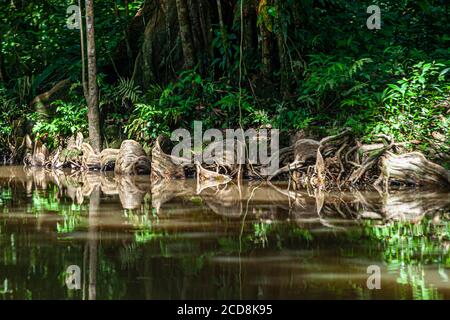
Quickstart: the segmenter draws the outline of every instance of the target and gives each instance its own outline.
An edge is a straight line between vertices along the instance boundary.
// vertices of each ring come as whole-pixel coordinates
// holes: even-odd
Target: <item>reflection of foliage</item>
[[[87,205],[79,205],[72,203],[66,203],[63,199],[58,197],[58,188],[54,186],[47,189],[48,190],[44,193],[37,191],[33,191],[31,203],[27,206],[27,212],[37,216],[48,213],[54,213],[63,217],[63,222],[57,222],[57,233],[69,233],[74,231],[82,222],[81,214],[83,211],[87,211]]]
[[[396,282],[406,285],[409,284],[411,285],[412,289],[413,298],[419,300],[433,300],[442,299],[442,297],[437,290],[437,289],[427,285],[424,278],[425,272],[423,266],[419,265],[418,266],[412,265],[406,265],[400,267],[400,275]]]
[[[438,223],[426,217],[417,223],[397,221],[385,226],[379,226],[370,221],[364,223],[364,234],[370,239],[381,243],[383,250],[382,252],[383,258],[388,264],[388,270],[399,270],[400,274],[397,280],[399,284],[408,284],[411,286],[414,299],[437,299],[441,298],[436,288],[431,287],[425,283],[425,270],[424,266],[428,264],[438,264],[439,268],[442,266],[445,268],[450,266],[450,255],[448,250],[445,246],[449,239],[450,235],[450,225],[448,220],[444,220]]]
[[[448,221],[443,221],[440,223],[433,223],[431,219],[424,218],[419,223],[405,222],[395,222],[386,226],[376,226],[373,222],[369,221],[365,223],[365,234],[371,239],[381,242],[384,247],[384,259],[389,263],[393,263],[398,260],[401,263],[415,263],[418,259],[426,263],[443,263],[449,266],[449,252],[444,247],[445,241],[448,241],[450,236],[450,225]]]
[[[31,202],[27,208],[27,213],[31,213],[37,215],[44,213],[51,212],[55,212],[55,213],[59,212],[59,204],[58,200],[54,195],[56,186],[53,190],[48,189],[48,194],[46,193],[43,194],[38,191],[33,191],[32,198]]]
[[[296,225],[292,225],[283,223],[278,223],[270,221],[260,221],[253,224],[253,233],[248,236],[248,239],[251,243],[259,245],[263,248],[270,246],[270,244],[276,245],[276,248],[281,249],[287,246],[294,246],[304,242],[309,242],[313,240],[313,237],[310,231],[302,228]]]
[[[253,224],[254,232],[254,234],[250,236],[255,244],[259,244],[263,248],[265,248],[268,242],[267,233],[270,232],[271,226],[271,224],[267,222],[261,221],[260,222]]]
[[[383,226],[377,221],[362,221],[363,227],[348,227],[342,232],[297,221],[266,220],[267,214],[249,215],[243,226],[241,220],[205,216],[202,208],[191,215],[190,211],[184,215],[157,215],[151,207],[151,198],[146,196],[143,204],[137,209],[122,211],[121,230],[100,228],[95,231],[102,241],[95,241],[96,237],[73,241],[54,238],[50,243],[44,234],[44,241],[35,241],[34,236],[42,236],[41,230],[23,230],[21,225],[2,218],[0,222],[0,273],[9,280],[7,288],[15,290],[13,294],[6,294],[4,298],[41,298],[58,296],[72,298],[80,298],[80,292],[69,292],[64,285],[64,270],[70,264],[82,265],[84,259],[89,259],[89,247],[94,245],[97,249],[98,298],[116,298],[143,297],[139,289],[143,281],[157,297],[179,297],[182,287],[190,294],[190,285],[204,279],[210,280],[203,292],[214,292],[213,297],[222,298],[239,297],[239,281],[236,263],[242,267],[242,283],[246,284],[255,261],[260,262],[266,267],[275,262],[258,258],[279,255],[293,260],[288,261],[320,275],[333,276],[346,268],[344,272],[349,272],[349,279],[338,279],[327,282],[308,280],[316,294],[332,293],[336,297],[378,298],[377,294],[367,290],[365,283],[354,277],[354,263],[359,261],[386,262],[388,271],[398,273],[397,284],[393,284],[395,297],[423,299],[441,299],[446,293],[428,283],[430,269],[434,272],[438,267],[444,283],[450,259],[447,247],[450,239],[448,214],[441,214],[441,220],[426,218],[419,222],[396,222]],[[44,187],[40,184],[35,191],[20,195],[23,189],[6,186],[0,188],[0,210],[13,213],[23,209],[30,218],[50,216],[52,223],[57,217],[57,233],[69,233],[75,230],[86,231],[79,226],[86,216],[88,205],[77,205],[51,182]],[[190,204],[201,207],[201,197],[191,197],[189,202],[176,203],[176,208]],[[262,273],[273,270],[260,268]],[[342,261],[342,267],[333,261]],[[203,223],[193,225],[192,221]],[[298,269],[291,271],[294,276]]]
[[[135,212],[132,210],[125,210],[124,214],[129,224],[133,226],[136,230],[134,232],[134,237],[135,241],[139,243],[143,243],[154,240],[158,238],[163,237],[167,235],[167,233],[163,231],[159,231],[155,230],[159,223],[159,219],[157,215],[155,215],[152,209],[152,215],[148,215],[150,203],[150,199],[146,199],[142,207],[145,214],[141,214],[140,212]]]
[[[7,208],[6,204],[12,200],[12,193],[11,188],[0,188],[0,206],[4,206],[3,209],[6,210],[7,210]]]
[[[168,234],[165,232],[156,230],[159,224],[159,220],[158,216],[154,214],[153,209],[151,215],[148,214],[150,205],[149,201],[152,199],[146,199],[143,205],[145,214],[137,213],[132,210],[125,210],[124,214],[129,224],[131,224],[136,230],[134,233],[134,240],[139,243],[142,243],[157,239],[165,236]]]
[[[135,231],[134,236],[136,242],[147,242],[153,240],[157,238],[163,237],[167,234],[160,232],[155,232],[151,230],[145,229],[143,230],[139,230]]]
[[[75,214],[76,215],[64,215],[64,219],[62,223],[57,222],[57,232],[60,233],[68,233],[73,232],[76,228],[76,227],[80,225],[81,221],[81,217],[79,215]]]

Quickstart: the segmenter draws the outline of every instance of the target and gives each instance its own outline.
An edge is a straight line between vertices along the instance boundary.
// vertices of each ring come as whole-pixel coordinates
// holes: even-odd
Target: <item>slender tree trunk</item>
[[[179,24],[182,44],[183,53],[185,62],[185,67],[189,68],[195,66],[196,60],[193,42],[192,32],[186,0],[176,0],[176,4]]]
[[[213,32],[211,18],[211,11],[212,11],[211,7],[208,2],[209,1],[201,1],[200,4],[200,9],[203,14],[201,15],[204,19],[204,26],[208,47],[210,58],[212,61],[214,58],[214,49],[212,45],[213,37]]]
[[[133,60],[133,54],[131,46],[129,39],[129,29],[127,28],[125,28],[124,33],[126,43],[127,51],[128,62],[129,64],[129,68],[131,71]],[[129,14],[129,4],[128,0],[126,0],[124,1],[125,9],[125,15],[128,22]]]
[[[210,12],[209,8],[207,4],[205,4],[204,0],[200,0],[198,6],[200,22],[201,31],[203,39],[204,47],[206,51],[208,54],[208,59],[213,60],[214,53],[213,52],[213,48],[211,44],[212,43],[212,39],[210,27],[210,23],[208,26],[207,18],[204,17],[209,17],[210,13]]]
[[[124,35],[124,39],[126,47],[127,55],[127,60],[128,66],[127,70],[130,70],[130,72],[133,72],[132,67],[133,59],[132,50],[129,39],[129,29],[127,26],[123,31]],[[129,9],[128,0],[124,0],[125,12],[125,16],[128,22],[129,13]],[[116,2],[114,2],[114,10],[117,20],[121,19],[120,18],[119,10]],[[113,58],[111,58],[113,66],[117,74],[119,74],[115,66]]]
[[[200,63],[199,68],[200,66],[200,71],[203,75],[206,72],[204,63],[205,59],[205,55],[207,55],[207,51],[208,43],[204,42],[204,39],[202,31],[201,21],[201,17],[202,13],[199,8],[199,0],[187,0],[191,21],[194,49],[197,54],[197,59]]]
[[[288,87],[289,85],[288,80],[286,55],[285,44],[284,38],[282,34],[277,34],[277,41],[279,57],[280,69],[280,92],[282,96],[286,96],[288,92]]]
[[[204,49],[204,45],[202,36],[202,32],[200,24],[199,0],[187,0],[189,16],[190,16],[192,34],[193,38],[194,48],[198,53],[202,50]]]
[[[254,49],[254,45],[256,36],[254,34],[254,26],[256,26],[256,10],[255,5],[253,0],[241,0],[244,1],[244,5],[244,15],[243,13],[244,19],[244,52],[252,51]]]
[[[278,15],[276,19],[277,29],[276,33],[278,50],[280,69],[280,93],[284,98],[288,94],[289,88],[287,69],[287,65],[288,63],[286,57],[286,44],[283,25],[282,21],[282,17],[280,16],[281,10],[281,0],[276,0],[276,2]]]
[[[82,7],[81,0],[78,0],[78,5],[80,9],[80,19],[79,23],[80,29],[80,44],[81,52],[82,72],[82,81],[83,93],[85,97],[86,101],[88,101],[88,88],[86,80],[86,68],[85,63],[86,65],[85,52],[84,29],[83,24],[82,11]]]
[[[87,51],[88,67],[88,115],[89,139],[95,151],[100,152],[102,143],[101,141],[100,124],[100,118],[98,102],[97,70],[96,61],[95,33],[94,30],[94,13],[93,0],[86,0],[85,4],[86,8]]]
[[[227,69],[230,65],[230,60],[228,54],[228,52],[227,31],[224,22],[222,10],[221,0],[216,0],[219,20],[220,31],[222,39],[222,43],[226,60],[227,65]]]
[[[269,33],[265,28],[264,26],[260,26],[260,31],[262,39],[261,44],[262,61],[263,69],[263,74],[267,77],[269,77],[271,72],[271,68],[270,47],[270,37]]]
[[[267,30],[266,26],[262,23],[260,27],[261,42],[262,66],[263,64],[262,72],[265,77],[269,77],[271,73],[272,69],[271,60],[271,47],[270,34],[269,30]],[[267,2],[266,6],[270,4],[270,0],[267,0]]]

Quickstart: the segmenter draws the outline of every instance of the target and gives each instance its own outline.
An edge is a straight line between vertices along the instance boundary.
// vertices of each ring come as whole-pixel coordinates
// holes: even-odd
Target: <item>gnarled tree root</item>
[[[126,140],[122,142],[121,147],[117,155],[117,159],[115,165],[115,174],[122,175],[131,175],[150,174],[151,170],[151,162],[141,145],[137,142],[132,140]],[[111,153],[109,156],[105,155],[103,160],[107,162],[108,158],[114,158],[114,154]]]
[[[287,172],[293,177],[295,190],[310,186],[320,189],[350,189],[354,187],[364,187],[373,184],[377,189],[382,181],[386,189],[390,183],[418,186],[438,186],[442,188],[450,188],[450,173],[444,168],[428,160],[420,152],[415,152],[397,155],[393,153],[400,145],[394,143],[391,137],[384,135],[378,135],[374,144],[365,145],[355,139],[350,129],[345,129],[344,131],[334,136],[327,137],[318,142],[306,140],[300,140],[294,145],[295,157],[292,162],[276,171],[268,180]],[[311,165],[312,160],[316,162]]]
[[[450,172],[444,168],[426,159],[424,155],[418,152],[414,152],[400,155],[396,155],[388,151],[383,157],[381,163],[381,172],[382,174],[376,183],[383,181],[387,189],[390,181],[392,181],[408,185],[423,186],[438,186],[448,188],[450,189]]]
[[[177,158],[167,153],[164,149],[168,148],[169,144],[169,140],[166,136],[160,135],[157,139],[153,148],[152,153],[151,176],[152,181],[166,180],[169,179],[181,179],[185,178],[184,165],[188,165],[187,159]]]

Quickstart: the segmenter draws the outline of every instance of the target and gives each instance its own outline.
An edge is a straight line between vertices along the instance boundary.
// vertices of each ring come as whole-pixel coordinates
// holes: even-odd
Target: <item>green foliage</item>
[[[15,104],[14,99],[8,97],[5,89],[0,87],[0,136],[3,139],[7,139],[12,132],[11,110],[12,110]],[[3,141],[4,144],[7,141]]]
[[[226,29],[222,30],[219,26],[214,31],[214,38],[212,41],[212,47],[217,50],[221,54],[212,62],[212,66],[218,66],[220,70],[230,74],[237,71],[239,58],[238,56],[239,52],[239,47],[236,43],[237,39],[237,35],[234,33],[228,33]]]
[[[393,135],[399,141],[420,140],[430,136],[434,132],[441,132],[447,136],[447,141],[450,140],[449,131],[449,117],[444,117],[448,107],[448,99],[450,92],[450,82],[446,76],[449,70],[450,64],[436,63],[437,62],[428,63],[420,62],[411,67],[407,75],[393,84],[389,84],[383,93],[383,113],[380,117],[381,121],[373,125],[372,133],[384,133]]]
[[[130,117],[129,122],[125,127],[125,132],[129,138],[135,139],[143,144],[147,145],[156,139],[159,135],[164,133],[169,134],[169,129],[168,124],[170,121],[170,112],[165,112],[157,107],[159,106],[155,104],[136,104],[133,112]]]
[[[116,95],[117,97],[121,97],[123,99],[128,99],[133,103],[137,103],[141,96],[142,96],[142,92],[139,87],[132,79],[129,79],[119,78],[119,81],[117,85],[117,91]]]
[[[356,61],[349,57],[342,58],[340,61],[333,61],[334,57],[320,54],[310,56],[310,61],[305,70],[305,78],[299,88],[299,92],[298,101],[315,110],[320,112],[324,109],[328,109],[335,104],[339,104],[343,98],[348,96],[363,89],[368,84],[354,78],[363,68],[365,64],[373,62],[368,58],[362,58]],[[341,105],[349,104],[345,99]]]
[[[32,130],[35,135],[40,138],[44,138],[47,142],[47,145],[52,148],[56,148],[59,144],[60,140],[64,138],[75,134],[79,132],[86,134],[87,128],[87,107],[85,106],[71,103],[67,103],[61,100],[57,100],[51,104],[51,108],[55,108],[55,112],[51,120],[40,119],[37,113],[33,113],[30,119],[36,122]]]
[[[8,94],[6,89],[0,85],[0,151],[8,146],[9,141],[13,140],[14,136],[20,128],[23,123],[21,118],[24,111],[27,110],[26,106],[21,106],[17,104],[17,100],[15,98]]]
[[[239,108],[244,116],[243,125],[257,124],[267,122],[267,118],[262,111],[255,110],[255,100],[244,91],[240,93],[233,90],[231,86],[221,81],[214,81],[204,78],[194,70],[181,72],[176,82],[170,83],[163,89],[158,86],[151,86],[142,99],[146,103],[139,103],[135,105],[125,129],[128,136],[146,144],[151,143],[160,133],[167,133],[179,127],[191,128],[195,120],[202,120],[204,129],[213,128],[228,128],[239,127]]]

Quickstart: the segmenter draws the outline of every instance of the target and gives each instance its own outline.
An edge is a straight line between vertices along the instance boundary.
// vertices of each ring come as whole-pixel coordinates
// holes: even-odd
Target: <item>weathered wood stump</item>
[[[106,171],[115,169],[116,164],[119,154],[120,150],[119,149],[115,149],[107,148],[109,149],[104,149],[100,154],[100,159],[101,167],[102,171]]]
[[[168,150],[170,147],[170,143],[169,139],[165,136],[161,135],[157,139],[153,148],[152,153],[151,175],[152,181],[164,180],[177,179],[181,179],[185,178],[184,166],[189,164],[185,159],[173,157]]]
[[[398,155],[388,152],[382,159],[381,170],[381,178],[384,182],[385,186],[388,186],[390,181],[409,185],[422,186],[438,186],[446,188],[450,188],[450,172],[444,168],[426,159],[423,154],[416,152]]]
[[[115,173],[121,175],[131,175],[150,174],[151,170],[151,162],[141,145],[137,142],[133,140],[126,140],[122,142],[121,147],[117,155],[117,159],[115,165]],[[107,158],[106,154],[104,160],[105,162]]]

